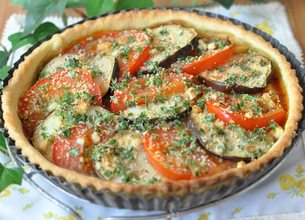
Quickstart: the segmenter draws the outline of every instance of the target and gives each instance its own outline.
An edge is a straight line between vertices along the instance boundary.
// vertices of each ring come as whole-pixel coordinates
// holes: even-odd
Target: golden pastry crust
[[[5,127],[8,131],[10,136],[15,142],[17,147],[21,149],[23,155],[27,157],[30,162],[34,164],[38,164],[40,168],[57,176],[63,177],[66,181],[77,183],[84,187],[91,186],[97,190],[102,190],[106,189],[116,193],[123,193],[127,195],[157,196],[165,198],[171,195],[184,196],[190,193],[199,193],[222,181],[230,182],[233,178],[244,178],[260,170],[264,165],[269,163],[274,159],[282,155],[285,149],[290,145],[292,140],[296,133],[298,122],[301,118],[302,107],[302,90],[298,83],[295,71],[291,69],[290,63],[286,61],[286,58],[282,55],[260,36],[246,30],[242,26],[233,25],[231,22],[187,12],[183,11],[161,10],[143,10],[139,11],[134,11],[124,12],[99,18],[95,20],[90,20],[72,27],[59,34],[54,35],[51,39],[43,43],[30,54],[25,59],[14,72],[13,76],[8,85],[3,91],[2,101],[3,115],[5,122]],[[36,149],[31,144],[23,133],[22,126],[18,116],[18,102],[19,98],[36,80],[38,71],[51,59],[68,48],[80,39],[98,32],[131,29],[139,29],[147,27],[151,27],[171,23],[177,23],[187,27],[192,27],[199,33],[206,35],[226,35],[231,37],[237,42],[241,42],[260,52],[272,60],[281,75],[284,88],[288,101],[288,116],[283,135],[273,146],[271,150],[263,156],[256,160],[239,168],[231,169],[217,174],[213,176],[190,180],[186,180],[174,182],[169,181],[167,182],[156,183],[148,186],[108,182],[95,177],[86,176],[76,172],[59,167],[49,161]]]

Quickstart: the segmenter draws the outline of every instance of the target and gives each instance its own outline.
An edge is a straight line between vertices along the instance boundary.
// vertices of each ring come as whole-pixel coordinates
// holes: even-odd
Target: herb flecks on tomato
[[[147,104],[151,102],[157,101],[160,99],[166,99],[170,96],[183,93],[186,91],[186,81],[189,81],[192,77],[186,74],[179,74],[169,73],[171,74],[159,75],[153,75],[148,78],[136,78],[132,79],[127,82],[124,82],[124,86],[123,89],[116,90],[113,95],[111,103],[111,107],[112,111],[117,112],[121,111],[133,106],[138,105],[142,105]]]
[[[72,105],[77,103],[75,102],[92,102],[99,105],[101,102],[100,88],[92,79],[91,73],[78,68],[74,69],[61,70],[53,74],[49,78],[45,78],[35,83],[19,100],[19,105],[18,114],[22,121],[25,133],[29,138],[35,130],[39,123],[43,120],[53,111],[56,106],[62,102],[68,102]]]
[[[192,75],[197,75],[202,72],[206,70],[210,70],[218,66],[222,65],[229,60],[229,59],[233,54],[235,50],[235,45],[230,45],[232,46],[227,47],[222,50],[215,52],[217,53],[212,53],[208,52],[205,54],[201,56],[196,60],[190,63],[183,66],[182,69],[185,72]]]
[[[163,176],[169,180],[176,180],[191,179],[210,175],[233,166],[233,162],[223,160],[214,156],[207,154],[200,146],[197,142],[195,137],[190,134],[190,132],[182,128],[177,128],[170,126],[167,128],[160,128],[156,129],[152,132],[145,133],[144,148],[147,155],[154,168]]]
[[[286,121],[287,113],[283,108],[280,108],[268,113],[264,113],[263,115],[256,117],[247,117],[243,114],[238,113],[234,113],[225,109],[218,105],[210,101],[206,101],[207,110],[210,114],[211,113],[215,114],[216,118],[221,120],[227,123],[232,123],[237,124],[241,126],[247,130],[252,130],[256,128],[264,127],[268,126],[270,121],[273,121],[280,125],[284,125],[285,121]]]
[[[63,134],[56,137],[54,142],[53,149],[53,160],[55,164],[61,167],[69,169],[85,174],[92,174],[93,169],[92,166],[91,153],[92,155],[92,141],[91,136],[93,132],[93,128],[89,128],[85,125],[79,125],[64,131],[61,133]]]
[[[126,73],[127,73],[133,76],[144,64],[150,57],[150,52],[151,48],[148,45],[150,41],[150,37],[143,31],[139,30],[127,30],[120,32],[115,32],[98,34],[81,41],[75,46],[67,51],[72,52],[83,51],[95,54],[110,55],[114,56],[117,58],[120,70],[119,75],[120,81]]]

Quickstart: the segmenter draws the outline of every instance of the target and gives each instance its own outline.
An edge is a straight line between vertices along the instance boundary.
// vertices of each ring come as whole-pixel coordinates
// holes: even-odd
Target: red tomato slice
[[[173,127],[170,127],[166,130],[161,129],[157,129],[152,133],[146,132],[144,142],[144,148],[147,155],[151,163],[156,170],[163,176],[169,180],[177,180],[190,179],[202,177],[211,175],[226,169],[230,167],[233,167],[235,163],[230,161],[223,161],[219,158],[215,156],[211,155],[206,152],[198,145],[198,147],[196,150],[184,151],[187,153],[183,154],[181,152],[184,148],[190,147],[188,142],[185,146],[179,147],[175,146],[175,141],[178,135],[179,130]],[[198,175],[195,175],[192,171],[192,166],[184,161],[196,161],[199,165],[201,162],[205,163],[204,170],[199,171]],[[177,150],[177,154],[171,152],[173,148]]]
[[[63,94],[69,92],[73,95],[77,92],[85,92],[96,97],[93,101],[96,105],[101,103],[101,94],[99,86],[93,81],[90,73],[84,70],[80,69],[71,69],[69,70],[61,70],[53,74],[49,78],[45,78],[35,83],[24,95],[20,97],[19,101],[19,105],[18,114],[21,119],[23,123],[23,127],[26,135],[30,137],[35,130],[39,123],[47,117],[50,112],[48,108],[50,104],[54,101],[58,101]]]
[[[206,54],[202,56],[197,60],[184,66],[183,66],[182,70],[187,73],[193,75],[197,75],[202,72],[206,70],[210,70],[214,68],[215,67],[223,65],[233,54],[235,50],[235,46],[231,46],[223,50],[213,54],[209,53]]]
[[[112,111],[116,112],[128,109],[127,108],[126,103],[135,99],[136,105],[140,105],[148,103],[161,92],[161,94],[167,96],[171,96],[175,94],[184,93],[186,89],[185,83],[183,79],[191,79],[192,77],[186,74],[170,74],[163,77],[165,83],[159,86],[147,86],[146,83],[150,78],[135,78],[128,82],[128,86],[126,90],[115,91],[114,94],[115,100],[111,100],[111,107]]]
[[[81,124],[73,127],[70,130],[69,136],[65,137],[62,135],[57,136],[54,141],[53,148],[53,160],[55,164],[61,167],[73,170],[88,175],[93,174],[92,155],[92,147],[94,142],[92,141],[93,128],[89,128],[86,124]],[[114,128],[101,124],[99,124],[98,132],[99,139],[98,143],[102,143],[109,139],[112,135],[114,131]]]
[[[129,72],[132,76],[142,67],[146,60],[150,59],[150,46],[146,46],[150,42],[150,38],[145,32],[138,30],[126,30],[128,31],[107,33],[98,34],[86,39],[79,42],[75,48],[75,46],[69,49],[68,48],[68,52],[76,52],[82,50],[88,53],[88,52],[98,53],[101,49],[105,53],[109,55],[111,54],[111,50],[117,45],[119,47],[123,46],[128,51],[125,51],[123,56],[120,54],[116,56],[120,68],[119,77],[120,80],[126,72]]]
[[[67,138],[63,137],[63,135],[57,136],[54,142],[53,147],[53,162],[57,165],[61,167],[73,170],[88,175],[93,173],[93,169],[91,160],[92,146],[91,133],[92,135],[93,130],[89,128],[85,125],[79,125],[72,128],[71,131],[71,135]]]
[[[246,117],[242,114],[234,113],[227,111],[219,106],[220,105],[215,105],[212,101],[208,101],[206,102],[207,110],[210,113],[214,113],[216,118],[221,120],[227,123],[233,123],[237,124],[241,126],[247,130],[252,130],[256,128],[264,127],[268,126],[270,121],[274,121],[280,125],[284,125],[285,121],[286,121],[287,113],[283,108],[280,108],[275,111],[268,113],[265,114],[261,117],[248,118]]]
[[[128,72],[132,75],[130,76],[134,76],[135,74],[144,64],[150,57],[150,46],[145,46],[143,50],[140,52],[133,49],[132,49],[130,54],[129,61],[125,66],[122,63],[123,62],[122,59],[119,63],[121,70],[119,76],[119,78],[123,77],[124,72]],[[121,61],[121,65],[120,64]]]

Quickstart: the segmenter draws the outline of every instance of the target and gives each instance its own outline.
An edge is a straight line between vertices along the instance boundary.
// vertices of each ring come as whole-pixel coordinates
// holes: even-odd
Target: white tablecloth
[[[282,165],[266,179],[247,192],[208,208],[204,208],[191,214],[179,217],[175,219],[221,220],[228,219],[246,219],[251,220],[258,219],[262,220],[285,219],[305,219],[305,152],[302,144],[298,144],[292,151]],[[24,180],[22,186],[12,185],[0,194],[0,219],[11,220],[24,219],[41,220],[39,219],[62,220],[73,220],[74,216],[57,206],[41,195]],[[289,48],[296,56],[300,60],[302,60],[302,52],[298,44],[294,38],[290,28],[284,6],[279,3],[268,3],[268,4],[245,6],[234,6],[229,10],[219,7],[213,8],[208,10],[238,19],[253,25],[272,35]],[[154,212],[123,210],[112,208],[107,208],[99,205],[91,204],[70,196],[56,189],[45,181],[38,178],[35,180],[52,195],[64,202],[79,212],[84,219],[100,219],[110,216],[120,216],[147,215],[159,212]],[[22,28],[24,20],[24,16],[15,14],[11,16],[7,22],[3,35],[2,44],[9,46],[7,38],[10,34],[18,31]],[[55,17],[47,18],[62,27],[61,19]],[[15,60],[27,49],[23,48],[17,52],[12,59]],[[73,23],[79,20],[79,18],[68,18],[69,23]],[[4,155],[0,155],[0,161],[4,162],[8,159]]]

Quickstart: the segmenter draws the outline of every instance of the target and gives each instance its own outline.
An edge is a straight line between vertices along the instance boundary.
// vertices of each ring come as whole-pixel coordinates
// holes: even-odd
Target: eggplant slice
[[[259,157],[268,152],[278,138],[282,135],[283,129],[278,125],[272,129],[268,128],[261,128],[251,131],[247,131],[238,125],[232,124],[226,124],[222,121],[214,118],[214,114],[210,114],[202,111],[198,106],[193,107],[188,122],[191,131],[197,138],[203,147],[208,151],[216,155],[225,159],[250,161]]]
[[[177,94],[169,97],[165,100],[155,103],[149,103],[141,105],[130,107],[120,113],[123,117],[131,121],[135,120],[139,118],[149,120],[160,118],[165,119],[169,118],[173,118],[184,113],[185,112],[190,109],[191,103],[196,99],[200,92],[196,91],[193,87],[189,87],[185,93]]]
[[[49,61],[42,70],[39,75],[39,78],[45,78],[54,73],[62,69],[65,69],[79,67],[81,66],[79,55],[75,54],[67,53],[69,54],[63,54],[56,57]]]
[[[102,56],[100,55],[92,56],[84,54],[74,54],[70,53],[68,54],[64,54],[56,57],[49,62],[44,68],[41,72],[39,78],[44,78],[57,71],[62,69],[77,68],[82,68],[86,69],[92,73],[93,80],[98,84],[101,90],[102,97],[109,91],[111,80],[116,78],[118,74],[119,70],[118,62],[114,56]]]
[[[71,128],[78,123],[72,124],[67,124],[66,120],[62,118],[61,111],[58,109],[56,109],[37,127],[33,135],[32,140],[33,146],[37,149],[48,159],[52,162],[53,155],[52,157],[53,145],[55,137],[62,133],[63,129]],[[90,117],[92,121],[88,121],[89,126],[95,126],[95,124],[100,127],[103,126],[113,126],[113,135],[117,129],[117,116],[114,114],[99,106],[93,106],[86,109],[84,113],[80,113],[80,115],[86,115]],[[75,112],[74,108],[72,111],[66,114],[73,115]],[[92,141],[95,142],[95,140]]]
[[[110,91],[110,85],[112,80],[117,78],[119,70],[119,67],[118,62],[116,58],[112,56],[103,56],[97,55],[97,56],[87,61],[89,62],[86,66],[87,68],[91,68],[93,75],[93,79],[99,86],[101,90],[102,96],[106,95],[108,91],[109,93]]]
[[[130,107],[120,113],[125,118],[131,120],[135,120],[138,118],[144,118],[148,120],[159,118],[171,118],[186,111],[188,109],[187,106],[188,99],[184,94],[180,94],[167,98],[169,99],[164,102],[160,103],[149,103],[146,105],[142,105]]]
[[[231,92],[232,88],[236,93],[256,93],[264,89],[267,85],[271,77],[273,70],[272,62],[264,56],[255,54],[248,53],[246,54],[238,55],[237,57],[233,57],[226,65],[220,67],[200,73],[199,77],[204,81],[205,85],[209,86],[219,91],[226,92]]]
[[[183,27],[179,25],[166,25],[155,28],[151,29],[147,29],[148,33],[152,36],[152,44],[151,57],[146,63],[142,70],[146,71],[151,72],[155,65],[156,64],[161,67],[168,68],[172,63],[176,62],[178,58],[190,55],[194,51],[198,44],[198,33],[194,29],[190,28]]]
[[[94,161],[93,163],[95,170],[96,174],[102,179],[109,180],[116,182],[124,182],[142,184],[149,184],[161,180],[162,178],[152,166],[149,161],[143,148],[143,136],[138,133],[134,131],[129,130],[125,130],[115,134],[114,136],[105,143],[94,146],[93,157]]]

